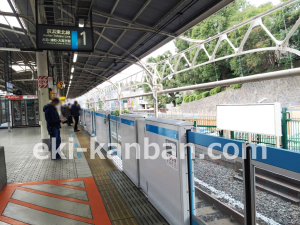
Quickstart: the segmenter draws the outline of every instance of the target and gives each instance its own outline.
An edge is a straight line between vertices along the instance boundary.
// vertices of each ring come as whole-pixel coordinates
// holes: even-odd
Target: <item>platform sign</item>
[[[82,27],[62,26],[49,25],[40,24],[38,27],[36,36],[37,40],[38,49],[43,50],[49,50],[72,51],[77,51],[92,52],[94,47],[93,40],[93,29],[91,28]]]
[[[48,76],[38,76],[38,88],[48,88]]]
[[[56,85],[61,89],[63,89],[64,82],[62,81],[61,81]]]
[[[48,77],[48,86],[49,88],[53,88],[53,77]]]
[[[13,84],[12,84],[8,82],[6,82],[7,91],[9,92],[13,92]]]
[[[9,95],[4,97],[10,100],[15,100],[30,99],[38,99],[38,96],[34,95]]]

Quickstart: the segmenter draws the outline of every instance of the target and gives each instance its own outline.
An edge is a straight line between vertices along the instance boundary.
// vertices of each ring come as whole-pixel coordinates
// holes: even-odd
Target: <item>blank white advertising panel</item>
[[[258,134],[262,134],[278,136],[282,136],[281,127],[281,103],[272,103],[268,104],[258,104],[236,105],[217,105],[217,129],[220,130],[238,131],[243,132]]]

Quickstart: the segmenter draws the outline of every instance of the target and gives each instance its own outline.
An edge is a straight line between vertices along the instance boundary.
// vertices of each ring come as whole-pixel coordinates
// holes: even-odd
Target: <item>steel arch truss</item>
[[[241,23],[231,28],[205,40],[197,40],[181,36],[179,38],[195,44],[193,46],[180,52],[175,55],[156,63],[144,63],[137,58],[136,65],[140,66],[143,70],[124,79],[114,83],[108,80],[113,84],[104,88],[97,88],[101,101],[106,102],[104,101],[120,100],[125,98],[129,98],[132,96],[123,96],[125,91],[133,89],[142,85],[148,85],[151,90],[147,95],[153,95],[156,102],[156,108],[157,106],[157,94],[167,93],[172,89],[163,90],[162,83],[165,79],[171,78],[176,74],[191,70],[209,64],[230,58],[251,53],[255,53],[265,51],[270,51],[289,52],[300,56],[300,51],[295,48],[298,46],[289,46],[290,39],[300,25],[300,17],[296,22],[283,40],[277,40],[264,24],[262,20],[263,17],[272,13],[284,7],[297,2],[294,0],[290,0]],[[244,50],[245,44],[249,38],[251,31],[256,27],[260,27],[265,31],[266,35],[272,39],[275,44],[273,47],[266,47],[248,50]],[[239,46],[235,47],[228,37],[228,34],[246,25],[250,25]],[[233,52],[232,54],[220,57],[215,57],[223,41],[227,42]],[[210,42],[216,39],[216,44],[211,54],[209,54],[205,46],[205,44]],[[196,61],[202,49],[208,60],[204,62],[197,64]],[[192,59],[189,59],[186,54],[192,51],[196,52]],[[184,66],[187,68],[179,69],[180,61],[184,60]],[[117,97],[113,96],[106,98],[108,93],[116,93]],[[166,74],[167,66],[170,70],[170,74]],[[189,86],[181,88],[190,90]],[[194,85],[196,90],[198,86]]]
[[[300,56],[300,51],[292,47],[289,47],[289,41],[292,36],[300,25],[300,17],[297,21],[292,28],[287,34],[284,40],[277,40],[274,36],[262,22],[262,17],[272,13],[283,7],[291,4],[295,2],[294,0],[288,1],[279,6],[273,8],[261,14],[243,22],[231,28],[205,40],[198,40],[187,38],[180,38],[196,44],[191,47],[182,51],[175,55],[156,63],[152,63],[148,64],[152,69],[153,72],[158,75],[160,79],[159,83],[160,83],[167,78],[171,78],[175,75],[184,72],[209,64],[213,63],[230,58],[251,53],[255,53],[265,51],[271,51],[288,52],[293,53]],[[274,47],[266,47],[248,50],[244,50],[245,43],[246,43],[253,28],[260,27],[265,31],[266,35],[274,41],[275,45]],[[228,34],[250,23],[250,25],[239,47],[235,47],[228,37]],[[234,53],[232,54],[217,58],[216,54],[221,45],[221,41],[226,41],[232,49]],[[211,55],[208,52],[205,46],[205,44],[210,42],[217,39],[216,45]],[[195,63],[201,51],[207,56],[208,60],[199,64]],[[178,67],[181,60],[184,60],[185,68],[180,70]],[[191,60],[188,59],[187,54],[196,50],[195,54]],[[165,72],[168,66],[172,72],[166,75]],[[158,67],[162,67],[162,71],[160,74],[158,71]]]

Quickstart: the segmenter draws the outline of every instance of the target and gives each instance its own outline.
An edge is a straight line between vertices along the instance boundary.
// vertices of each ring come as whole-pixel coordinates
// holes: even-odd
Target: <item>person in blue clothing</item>
[[[52,151],[54,147],[57,149],[59,148],[61,143],[60,130],[61,126],[60,124],[66,120],[60,119],[59,115],[57,111],[57,106],[58,106],[60,102],[58,98],[54,98],[51,102],[51,103],[44,106],[43,108],[44,114],[45,112],[45,117],[47,124],[47,129],[50,135],[50,144],[51,158],[52,160],[59,159],[61,158],[59,154],[57,152],[57,154],[53,156]],[[52,146],[53,142],[56,143],[55,146]]]

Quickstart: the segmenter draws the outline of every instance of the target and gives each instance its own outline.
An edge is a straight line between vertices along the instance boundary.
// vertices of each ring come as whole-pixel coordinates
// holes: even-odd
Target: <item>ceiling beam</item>
[[[169,36],[170,37],[175,37],[173,38],[177,37],[173,34],[168,33],[164,32],[157,32],[159,31],[154,29],[148,28],[138,27],[126,26],[116,25],[112,24],[102,23],[93,22],[93,26],[96,27],[103,27],[113,29],[129,30],[138,31],[146,32],[157,33],[163,35]]]
[[[119,3],[120,0],[116,0],[114,5],[112,9],[110,14],[112,15],[114,12],[116,8]],[[94,45],[94,46],[98,46],[97,45],[99,42],[103,33],[104,33],[105,29],[106,28],[103,28],[101,34],[98,38]],[[106,23],[107,24],[109,23],[110,19],[111,18],[107,18]],[[97,66],[101,63],[101,59],[97,64]],[[86,65],[88,61],[89,61],[89,57],[86,63]]]

